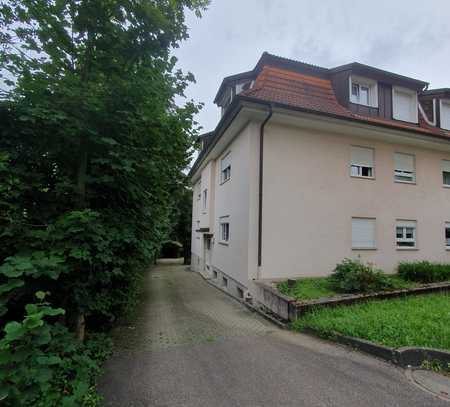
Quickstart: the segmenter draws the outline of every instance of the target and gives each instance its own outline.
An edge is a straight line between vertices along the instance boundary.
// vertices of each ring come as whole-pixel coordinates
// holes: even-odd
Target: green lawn
[[[300,300],[318,299],[324,297],[329,297],[341,294],[334,290],[332,284],[330,277],[323,277],[321,278],[304,278],[298,279],[293,287],[289,287],[286,281],[279,283],[277,287],[280,292],[295,299]],[[417,283],[405,281],[396,275],[388,276],[393,285],[393,289],[409,288],[417,286]]]
[[[416,346],[429,347],[450,350],[450,293],[424,295],[379,301],[374,301],[348,306],[342,306],[334,308],[323,308],[310,312],[293,323],[293,328],[300,331],[304,328],[313,328],[325,337],[332,337],[334,333],[365,339],[380,344],[396,348],[404,346]]]

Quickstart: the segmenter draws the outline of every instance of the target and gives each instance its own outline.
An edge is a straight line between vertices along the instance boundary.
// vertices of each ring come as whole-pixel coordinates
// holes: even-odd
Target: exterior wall
[[[191,249],[191,271],[200,271],[201,261],[203,256],[202,255],[203,246],[202,245],[202,234],[196,231],[200,226],[201,202],[201,182],[199,181],[193,185],[193,196],[192,219],[192,226]]]
[[[384,142],[269,124],[266,128],[264,166],[263,227],[261,278],[280,278],[300,276],[317,276],[330,274],[336,263],[347,257],[354,258],[361,256],[362,260],[372,262],[387,272],[394,272],[399,261],[425,259],[433,261],[450,262],[450,251],[446,250],[444,235],[444,224],[450,220],[450,189],[442,187],[441,159],[450,159],[449,153],[421,149],[411,146],[390,144]],[[352,250],[351,245],[351,217],[376,217],[376,250]],[[375,149],[375,180],[350,177],[350,145],[371,147]],[[416,184],[394,183],[394,152],[415,153],[416,169]],[[396,219],[417,220],[417,250],[397,250],[395,238]]]
[[[250,167],[254,162],[249,159],[251,142],[255,135],[255,125],[248,125],[221,154],[217,161],[215,177],[216,181],[215,194],[215,224],[214,228],[216,232],[214,236],[212,256],[212,264],[214,268],[244,285],[248,287],[249,235],[249,226],[250,176],[251,172]],[[231,153],[231,178],[224,183],[220,183],[220,161],[227,153]],[[230,239],[228,244],[220,243],[220,218],[227,216],[230,224]]]
[[[259,141],[257,124],[251,123],[245,127],[223,151],[217,159],[209,162],[202,171],[200,181],[194,184],[193,194],[192,270],[200,272],[219,287],[237,297],[248,289],[252,289],[251,279],[256,277],[257,261],[257,241],[258,167]],[[205,254],[204,239],[203,233],[194,232],[200,228],[209,227],[214,234],[211,243],[211,269],[208,273],[204,271]],[[231,154],[231,178],[225,182],[221,183],[221,159],[229,153]],[[220,220],[226,216],[230,225],[230,238],[228,243],[220,242]],[[202,194],[205,187],[211,192],[208,207],[204,211],[202,199],[198,200],[198,194]],[[229,280],[227,287],[223,286],[223,277]]]

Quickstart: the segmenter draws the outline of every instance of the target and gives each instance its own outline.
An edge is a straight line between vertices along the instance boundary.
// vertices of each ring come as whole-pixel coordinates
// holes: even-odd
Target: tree
[[[176,61],[169,53],[188,35],[183,13],[187,8],[199,14],[208,5],[205,0],[11,0],[1,2],[2,50],[0,64],[4,81],[9,87],[3,94],[0,152],[0,172],[3,178],[0,193],[0,219],[2,246],[0,250],[0,309],[5,321],[22,316],[38,290],[52,293],[47,298],[50,304],[67,310],[63,322],[77,333],[79,340],[85,337],[85,323],[112,320],[128,301],[137,273],[146,266],[170,231],[170,213],[176,205],[172,192],[182,181],[182,171],[188,163],[197,127],[192,117],[201,106],[190,101],[180,108],[174,98],[181,96],[194,76],[175,70]]]

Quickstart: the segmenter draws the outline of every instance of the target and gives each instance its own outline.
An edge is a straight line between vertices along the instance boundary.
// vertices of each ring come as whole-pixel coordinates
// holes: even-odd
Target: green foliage
[[[0,398],[6,406],[35,406],[40,407],[89,405],[84,401],[97,399],[92,387],[93,379],[99,371],[98,362],[104,360],[109,354],[111,343],[103,338],[95,338],[83,344],[77,341],[67,329],[58,323],[51,323],[51,319],[64,314],[64,310],[59,308],[52,308],[48,302],[44,302],[47,293],[37,291],[36,296],[40,302],[26,305],[26,313],[22,322],[11,321],[7,323],[4,329],[5,336],[0,340],[0,380],[2,384]]]
[[[207,0],[187,0],[130,2],[126,0],[55,1],[51,0],[12,0],[0,3],[0,77],[5,85],[0,92],[0,319],[1,339],[5,358],[22,358],[10,378],[0,377],[0,389],[8,382],[9,400],[16,400],[18,392],[23,392],[22,405],[82,405],[82,398],[89,394],[90,404],[95,403],[91,373],[98,368],[85,345],[74,343],[74,333],[83,338],[85,322],[88,330],[104,330],[136,302],[141,274],[159,252],[162,242],[169,238],[176,222],[172,214],[184,192],[186,181],[183,171],[189,163],[198,128],[192,117],[201,106],[184,98],[184,90],[195,78],[176,69],[176,59],[169,54],[187,35],[185,13],[187,9],[199,14],[207,4]],[[44,303],[35,304],[35,292],[49,292]]]
[[[359,260],[345,259],[337,265],[331,276],[334,288],[338,291],[346,293],[357,292],[362,292],[379,291],[392,288],[392,283],[382,271],[374,269],[371,264],[364,264]]]
[[[398,274],[405,280],[418,282],[425,283],[429,283],[445,281],[450,281],[450,264],[445,264],[433,263],[426,261],[418,261],[416,262],[401,262],[398,267]]]
[[[300,301],[340,295],[344,292],[336,287],[336,280],[331,276],[327,277],[301,278],[295,281],[295,284],[290,285],[285,281],[278,283],[277,287],[280,292],[284,294]],[[416,287],[417,283],[407,281],[396,275],[384,275],[387,283],[382,290],[395,289],[406,289]]]
[[[395,348],[405,346],[426,347],[450,350],[450,296],[447,292],[440,294],[431,294],[413,297],[408,297],[379,301],[374,300],[364,303],[333,308],[321,308],[305,315],[293,324],[294,329],[301,330],[308,327],[316,330],[325,337],[331,337],[336,333],[364,339]]]
[[[296,280],[294,285],[290,286],[286,281],[279,283],[277,286],[281,293],[296,299],[301,300],[317,299],[324,297],[331,297],[338,294],[333,287],[333,281],[328,277],[324,277],[320,278],[303,278]]]

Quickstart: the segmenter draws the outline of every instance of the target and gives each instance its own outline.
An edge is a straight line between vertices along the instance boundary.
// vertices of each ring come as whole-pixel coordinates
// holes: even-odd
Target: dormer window
[[[440,127],[446,130],[450,130],[450,100],[440,100]]]
[[[371,107],[378,107],[378,95],[377,82],[370,79],[352,76],[350,78],[350,101],[353,103]]]
[[[418,123],[418,109],[417,92],[413,90],[405,88],[394,86],[393,89],[393,118],[397,120],[414,123]]]

